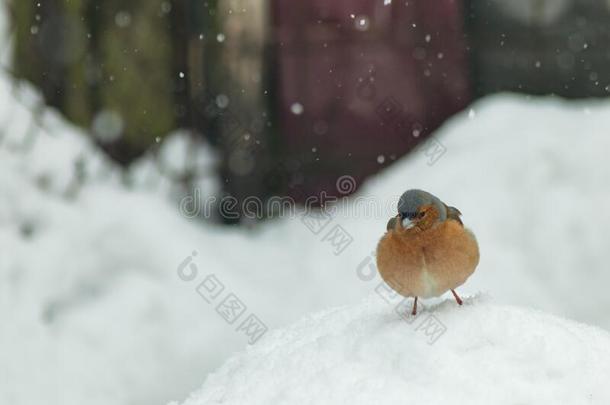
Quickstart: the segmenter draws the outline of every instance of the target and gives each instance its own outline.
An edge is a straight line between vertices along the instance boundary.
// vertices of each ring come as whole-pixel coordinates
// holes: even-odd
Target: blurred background
[[[515,91],[528,94],[554,94],[571,98],[608,96],[610,75],[608,48],[610,2],[581,0],[521,0],[510,2],[488,0],[396,1],[343,1],[337,2],[160,0],[115,2],[49,0],[8,3],[11,63],[6,67],[15,77],[32,83],[41,93],[45,104],[59,110],[68,120],[85,130],[113,160],[127,167],[139,157],[154,150],[176,128],[186,131],[189,137],[209,143],[219,157],[219,166],[200,172],[191,161],[180,176],[187,189],[200,175],[219,178],[222,191],[241,200],[252,195],[264,198],[280,193],[299,199],[324,190],[332,195],[336,176],[348,172],[358,184],[410,151],[448,118],[475,99],[497,91]]]
[[[39,0],[4,0],[0,9],[0,320],[0,404],[160,404],[183,399],[234,352],[257,342],[266,332],[319,309],[354,303],[375,292],[381,281],[376,274],[373,251],[403,190],[422,187],[459,208],[479,239],[482,255],[480,268],[460,292],[469,296],[483,291],[502,303],[532,307],[608,329],[610,325],[606,242],[610,236],[608,134],[610,119],[610,0],[308,0]],[[243,212],[248,203],[287,197],[303,205],[313,196],[315,205],[333,208],[309,218],[281,205],[253,216]]]

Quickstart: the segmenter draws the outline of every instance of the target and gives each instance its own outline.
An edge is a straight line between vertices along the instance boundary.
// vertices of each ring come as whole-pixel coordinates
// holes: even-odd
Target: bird
[[[397,205],[397,215],[389,219],[386,228],[386,232],[379,241],[376,251],[376,259],[378,271],[383,280],[396,292],[405,297],[414,297],[412,315],[416,316],[418,297],[427,298],[439,296],[450,290],[459,306],[463,302],[454,289],[461,286],[475,270],[479,262],[480,257],[478,244],[474,233],[465,227],[461,219],[461,213],[457,208],[447,205],[431,193],[417,189],[409,189],[402,194]]]

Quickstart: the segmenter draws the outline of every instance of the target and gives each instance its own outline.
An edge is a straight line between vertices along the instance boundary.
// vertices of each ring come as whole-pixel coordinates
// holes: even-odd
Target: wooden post
[[[269,15],[267,1],[253,0],[221,1],[208,2],[204,62],[206,69],[207,98],[205,101],[209,123],[208,129],[213,133],[221,148],[223,157],[222,177],[225,193],[237,199],[239,203],[236,210],[240,212],[241,204],[249,197],[254,197],[264,200],[267,196],[267,188],[265,182],[265,175],[269,170],[269,146],[273,130],[268,105],[268,84],[264,79],[268,21]],[[228,223],[234,220],[225,217]]]

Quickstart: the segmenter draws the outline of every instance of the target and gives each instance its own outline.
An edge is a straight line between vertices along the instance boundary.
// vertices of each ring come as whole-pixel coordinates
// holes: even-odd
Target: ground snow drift
[[[245,347],[250,339],[237,330],[243,319],[226,323],[217,309],[223,299],[233,293],[248,307],[243,317],[254,314],[272,331],[312,312],[339,305],[354,304],[381,286],[371,254],[402,191],[415,187],[427,189],[463,212],[465,223],[476,233],[481,249],[481,265],[459,293],[489,292],[499,304],[518,304],[608,328],[610,324],[606,247],[610,234],[610,196],[610,167],[607,163],[610,104],[606,102],[569,103],[551,99],[499,96],[481,100],[468,112],[456,116],[433,135],[447,150],[433,165],[420,148],[363,184],[358,195],[346,198],[334,208],[325,228],[318,232],[299,216],[288,216],[251,229],[218,227],[202,218],[180,215],[176,202],[166,195],[178,187],[146,158],[126,173],[111,164],[87,137],[51,110],[35,115],[37,94],[28,86],[0,78],[0,231],[0,404],[159,405],[192,391],[231,354]],[[185,168],[185,139],[179,137],[159,149],[163,164],[174,174]],[[217,302],[205,302],[196,289],[212,273],[227,287]],[[181,280],[176,269],[196,250],[197,278],[188,282]],[[339,226],[351,236],[351,242],[339,252],[327,234]],[[214,161],[204,148],[195,164],[208,163],[213,178]],[[215,189],[213,180],[202,186],[201,198]],[[86,181],[79,181],[80,160]],[[357,202],[358,197],[373,203],[372,207]]]
[[[210,375],[201,389],[192,395],[183,405],[274,405],[405,404],[532,404],[536,403],[607,404],[610,400],[607,378],[610,373],[610,335],[598,329],[528,309],[495,305],[482,298],[469,298],[461,308],[451,299],[430,307],[413,319],[410,315],[402,318],[389,306],[378,299],[371,299],[360,305],[329,310],[309,316],[287,328],[275,331],[257,345],[233,357],[216,372]]]

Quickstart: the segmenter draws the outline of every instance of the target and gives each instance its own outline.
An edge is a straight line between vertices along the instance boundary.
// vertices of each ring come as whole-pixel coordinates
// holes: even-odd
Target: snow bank
[[[498,306],[480,298],[469,298],[461,308],[450,300],[429,307],[415,318],[407,316],[403,319],[389,306],[378,299],[372,299],[360,305],[329,310],[310,316],[284,329],[275,331],[257,345],[233,357],[221,368],[210,375],[201,389],[190,397],[183,405],[351,404],[405,404],[409,403],[434,404],[525,404],[540,403],[607,404],[610,400],[607,378],[610,372],[610,335],[598,329],[535,311],[508,306]]]
[[[157,150],[150,151],[142,157],[135,161],[128,169],[129,183],[136,188],[164,196],[168,196],[179,206],[180,201],[190,190],[186,190],[183,179],[192,171],[198,175],[190,182],[202,199],[220,194],[221,190],[217,176],[219,163],[218,153],[208,144],[203,139],[193,140],[189,133],[183,130],[178,130],[166,136]]]
[[[605,253],[610,231],[609,193],[610,169],[606,159],[610,139],[604,131],[610,126],[609,101],[569,103],[551,99],[499,96],[479,101],[471,111],[454,118],[434,135],[445,151],[433,165],[425,147],[402,160],[364,185],[359,195],[375,202],[373,213],[351,198],[338,207],[323,231],[316,233],[299,217],[270,222],[253,231],[221,228],[180,216],[176,203],[165,198],[177,190],[172,178],[183,174],[191,150],[182,133],[162,145],[159,154],[166,172],[161,172],[148,155],[125,173],[108,161],[85,135],[42,104],[38,93],[26,84],[14,82],[0,72],[0,397],[0,404],[23,405],[53,404],[150,405],[181,397],[199,385],[207,373],[249,342],[248,337],[222,318],[216,309],[219,302],[207,303],[196,289],[207,275],[214,274],[225,286],[223,298],[234,293],[247,307],[246,314],[255,314],[270,328],[280,327],[310,312],[337,305],[357,302],[379,286],[370,255],[394,207],[393,201],[407,188],[418,187],[429,190],[463,211],[465,222],[476,231],[482,251],[481,267],[459,292],[489,291],[499,302],[521,304],[610,328],[610,297],[605,290],[610,281]],[[177,267],[196,250],[197,277],[188,283],[178,278]],[[11,56],[5,14],[0,12],[0,64],[6,66]],[[339,253],[326,234],[340,225],[351,237],[350,244]],[[204,147],[197,151],[196,165],[215,165],[213,154]],[[219,187],[213,178],[203,178],[199,185],[203,199]],[[447,321],[448,332],[432,348],[447,346],[451,330],[461,330]],[[418,332],[419,346],[429,348]],[[590,370],[575,366],[584,376]],[[578,344],[569,350],[584,350]]]
[[[153,191],[134,174],[134,185],[130,188],[123,186],[126,175],[110,162],[83,132],[65,121],[57,112],[41,105],[40,97],[28,84],[14,81],[4,73],[0,73],[0,283],[0,404],[87,404],[114,405],[162,403],[193,388],[198,379],[194,373],[222,361],[226,352],[212,348],[226,343],[228,349],[242,346],[246,339],[223,328],[224,322],[214,316],[214,308],[205,308],[193,288],[187,292],[176,274],[177,265],[196,244],[209,245],[200,238],[202,230],[181,218],[176,205],[165,199],[169,188],[154,167],[143,172],[152,183],[162,185]],[[159,153],[177,154],[163,147]]]
[[[609,328],[610,296],[603,290],[610,282],[605,253],[610,227],[609,196],[605,191],[610,177],[606,156],[610,141],[603,131],[610,126],[609,102],[566,103],[554,100],[503,96],[489,98],[473,106],[475,113],[458,115],[434,135],[447,151],[432,166],[423,150],[417,151],[363,186],[359,196],[371,199],[379,209],[371,211],[351,198],[337,208],[320,233],[299,216],[269,222],[254,230],[228,229],[180,216],[175,203],[145,184],[159,184],[155,169],[134,169],[137,188],[124,187],[123,176],[80,132],[46,109],[31,143],[22,137],[35,122],[32,112],[36,94],[25,85],[12,86],[0,76],[0,120],[5,124],[0,134],[0,298],[0,404],[162,404],[190,392],[232,353],[248,345],[249,337],[236,330],[242,319],[230,324],[216,310],[222,299],[234,293],[248,309],[243,316],[254,314],[270,329],[281,327],[315,310],[358,302],[380,286],[370,254],[384,230],[397,198],[407,188],[421,186],[461,209],[466,223],[476,232],[482,251],[481,265],[459,293],[490,292],[499,303],[516,303]],[[212,273],[226,288],[217,302],[206,302],[196,288]],[[326,234],[339,226],[351,235],[351,242],[339,253]],[[176,268],[195,252],[196,279],[187,282],[179,278]],[[76,193],[68,193],[74,181],[75,165],[82,157],[89,182]],[[180,159],[180,142],[166,152],[170,162]]]
[[[488,291],[500,303],[518,304],[610,328],[610,296],[603,290],[610,282],[604,251],[610,228],[609,197],[605,191],[610,175],[606,157],[610,139],[602,131],[610,126],[609,102],[566,103],[555,100],[502,96],[489,98],[473,106],[474,113],[458,115],[434,135],[447,151],[431,166],[425,151],[418,150],[363,186],[359,195],[338,206],[320,233],[299,216],[266,223],[256,230],[228,229],[180,216],[175,203],[148,187],[124,188],[120,174],[84,136],[48,109],[32,144],[24,143],[23,135],[34,120],[31,107],[36,95],[26,86],[11,86],[0,77],[0,120],[5,123],[0,149],[0,263],[0,343],[0,404],[161,404],[191,391],[232,353],[248,345],[249,337],[236,330],[243,319],[228,324],[216,310],[221,301],[207,303],[196,289],[212,273],[226,287],[220,300],[234,293],[248,309],[271,329],[287,324],[312,311],[359,301],[380,286],[371,254],[401,192],[413,186],[427,189],[463,211],[465,222],[476,232],[482,251],[481,265],[460,292]],[[89,181],[77,194],[66,193],[74,179],[74,167],[84,155]],[[197,277],[188,283],[178,278],[177,267],[196,250]],[[351,242],[340,253],[326,235],[338,226],[350,234]],[[357,197],[371,198],[378,209],[371,211],[355,201]],[[154,182],[158,173],[150,169]]]

